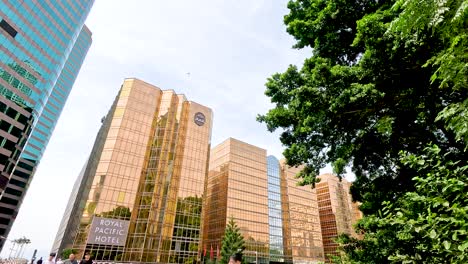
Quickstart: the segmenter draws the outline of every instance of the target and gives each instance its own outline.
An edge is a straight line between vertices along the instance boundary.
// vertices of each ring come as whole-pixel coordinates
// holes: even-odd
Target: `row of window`
[[[46,13],[41,11],[35,4],[30,5],[22,2],[23,6],[21,6],[17,3],[12,3],[12,8],[10,9],[6,4],[1,10],[18,25],[18,27],[22,28],[27,35],[34,39],[35,42],[39,44],[42,49],[47,50],[51,46],[55,48],[55,50],[63,50],[66,48],[64,44],[66,40],[59,28],[52,23],[52,17]],[[23,18],[29,23],[27,24],[17,14],[27,14]],[[35,31],[27,25],[39,25],[41,26],[34,27]],[[48,41],[43,41],[44,39]]]

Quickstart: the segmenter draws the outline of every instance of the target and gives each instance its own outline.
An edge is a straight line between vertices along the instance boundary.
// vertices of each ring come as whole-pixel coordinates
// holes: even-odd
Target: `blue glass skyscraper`
[[[0,236],[7,236],[33,175],[45,149],[91,43],[91,31],[83,24],[94,2],[90,0],[73,1],[69,0],[58,1],[16,0],[0,0],[0,193]],[[3,239],[0,243],[0,249],[3,245]]]
[[[276,262],[284,262],[283,230],[283,221],[281,195],[281,190],[280,186],[281,174],[280,164],[277,158],[271,155],[267,157],[267,166],[268,188],[268,204],[269,226],[270,260]]]

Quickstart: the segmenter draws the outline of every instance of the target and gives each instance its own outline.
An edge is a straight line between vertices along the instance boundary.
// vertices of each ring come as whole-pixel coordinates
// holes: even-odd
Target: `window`
[[[3,214],[9,215],[13,215],[14,211],[13,209],[5,208],[6,207],[1,207],[0,209],[0,213]]]
[[[6,112],[6,115],[13,119],[16,119],[18,113],[15,109],[11,108],[8,108]]]
[[[2,197],[1,202],[12,205],[16,205],[18,204],[18,200],[16,200],[6,197]]]
[[[12,127],[10,134],[18,138],[22,138],[21,137],[22,130],[16,127]]]
[[[23,162],[19,162],[18,165],[20,167],[27,170],[32,172],[33,171],[33,167]]]
[[[0,121],[0,129],[5,131],[8,132],[10,128],[11,124],[5,121],[6,120],[1,120],[3,121]]]
[[[126,109],[122,108],[117,108],[114,113],[114,118],[118,117],[122,117],[124,113],[124,110]]]
[[[14,38],[17,34],[17,31],[8,23],[4,20],[3,20],[1,21],[0,22],[0,28],[1,28],[7,32],[10,36]]]
[[[10,223],[10,219],[2,218],[0,218],[0,224],[8,225]]]
[[[0,112],[4,112],[7,108],[6,104],[5,104],[2,102],[0,102]]]
[[[27,117],[23,115],[19,115],[18,119],[16,120],[22,124],[26,124],[28,120],[28,119]]]
[[[30,175],[21,171],[17,170],[16,169],[14,175],[15,173],[15,175],[24,179],[28,180]]]
[[[14,152],[16,144],[13,142],[9,140],[3,140],[2,145],[3,148],[8,150],[12,152]]]
[[[26,187],[26,183],[13,179],[10,179],[9,184],[10,184],[21,187],[21,188],[25,188]]]
[[[0,155],[0,164],[6,165],[8,162],[8,156],[1,154]]]
[[[11,188],[6,188],[5,193],[11,194],[17,196],[21,196],[22,194],[22,192]]]

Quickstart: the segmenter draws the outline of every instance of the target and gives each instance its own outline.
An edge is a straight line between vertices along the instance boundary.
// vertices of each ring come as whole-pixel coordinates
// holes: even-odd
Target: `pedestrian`
[[[55,259],[56,254],[54,253],[50,253],[48,260],[45,261],[44,264],[55,264],[54,257]],[[42,264],[42,257],[40,260]],[[39,261],[38,262],[39,264]]]
[[[74,254],[70,254],[68,259],[63,262],[65,264],[78,264],[78,263]]]
[[[40,259],[35,263],[39,264],[42,264],[43,262],[42,257],[40,257]]]
[[[56,264],[63,264],[63,260],[62,262],[61,258],[57,258]]]
[[[91,259],[91,255],[88,253],[86,253],[84,257],[85,258],[81,260],[80,263],[81,264],[91,264],[94,262]]]
[[[242,254],[240,253],[236,253],[232,255],[231,255],[229,260],[229,264],[241,264],[242,262]]]

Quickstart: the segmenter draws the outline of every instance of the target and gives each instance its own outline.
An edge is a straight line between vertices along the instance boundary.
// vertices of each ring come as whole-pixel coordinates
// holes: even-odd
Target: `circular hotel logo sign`
[[[200,112],[197,112],[194,116],[194,120],[195,124],[197,124],[199,126],[203,126],[205,123],[206,119],[204,114]]]

